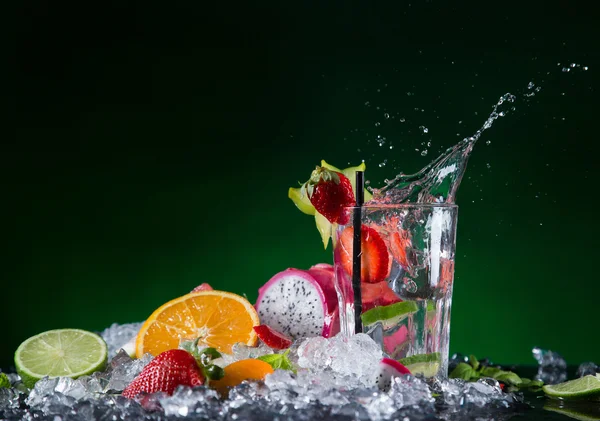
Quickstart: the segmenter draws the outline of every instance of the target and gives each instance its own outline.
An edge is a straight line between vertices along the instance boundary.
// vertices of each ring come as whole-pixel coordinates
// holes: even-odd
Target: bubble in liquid
[[[410,293],[416,293],[418,289],[418,287],[415,281],[411,279],[405,277],[403,281],[405,290]]]

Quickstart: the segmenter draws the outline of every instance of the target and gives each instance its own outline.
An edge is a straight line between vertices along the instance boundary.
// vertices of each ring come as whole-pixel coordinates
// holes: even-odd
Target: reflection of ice
[[[595,375],[596,373],[600,373],[600,366],[599,366],[592,362],[584,362],[578,367],[577,372],[577,376],[579,377],[583,377],[587,375]]]
[[[262,382],[244,383],[232,389],[227,400],[220,399],[214,391],[203,386],[193,388],[179,387],[171,397],[160,393],[129,400],[117,394],[141,369],[152,357],[132,361],[123,351],[111,360],[106,371],[74,380],[69,378],[41,379],[25,400],[26,395],[14,389],[0,389],[0,419],[13,421],[43,419],[66,421],[108,420],[112,421],[142,419],[146,421],[185,420],[214,420],[263,421],[277,419],[294,421],[318,419],[337,421],[378,421],[410,418],[411,421],[428,420],[436,418],[450,421],[484,419],[502,420],[519,409],[520,401],[514,394],[502,393],[495,380],[487,379],[474,383],[466,383],[460,380],[438,381],[405,376],[393,379],[390,391],[385,393],[377,389],[374,379],[381,356],[381,348],[366,335],[360,334],[351,338],[335,337],[330,339],[314,338],[295,342],[290,351],[290,359],[299,365],[297,372],[277,370]],[[235,354],[240,358],[267,351],[236,346]],[[15,375],[10,380],[18,381]]]

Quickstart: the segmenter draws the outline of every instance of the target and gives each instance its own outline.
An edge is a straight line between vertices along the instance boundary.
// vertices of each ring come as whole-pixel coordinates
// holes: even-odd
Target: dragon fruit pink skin
[[[290,268],[276,274],[264,285],[259,290],[259,295],[255,306],[261,322],[284,334],[296,339],[303,337],[319,336],[330,337],[339,332],[339,322],[337,306],[337,296],[331,296],[331,290],[335,295],[335,289],[326,288],[327,294],[317,279],[307,271]],[[328,282],[324,275],[320,282]]]
[[[391,383],[393,377],[398,377],[407,374],[411,374],[410,370],[409,370],[403,365],[397,361],[389,358],[383,358],[380,363],[379,370],[377,377],[377,385],[381,390],[386,391],[390,389]]]

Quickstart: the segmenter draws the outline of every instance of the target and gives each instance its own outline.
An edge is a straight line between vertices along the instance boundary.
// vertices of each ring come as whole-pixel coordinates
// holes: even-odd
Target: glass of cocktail
[[[334,265],[340,309],[341,331],[347,334],[355,333],[355,299],[352,281],[353,269],[353,240],[356,223],[355,214],[360,211],[361,248],[360,255],[361,316],[362,330],[380,344],[384,353],[406,365],[415,374],[419,373],[428,376],[447,377],[449,341],[457,216],[458,207],[453,204],[436,203],[416,204],[402,204],[368,205],[346,208],[349,217],[346,224],[337,226],[334,242]]]

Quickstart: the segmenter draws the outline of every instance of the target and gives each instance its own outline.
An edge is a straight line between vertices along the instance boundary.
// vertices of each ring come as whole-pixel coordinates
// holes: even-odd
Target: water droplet
[[[533,89],[535,86],[533,82],[529,82],[527,86],[528,89]]]
[[[385,160],[383,162],[379,164],[379,167],[384,167],[387,163],[387,159],[383,159]]]
[[[562,72],[570,72],[570,68],[566,67],[563,67],[562,70]]]
[[[424,149],[421,153],[421,156],[426,156],[428,152],[429,151],[425,149],[425,151]]]
[[[491,167],[490,163],[487,163],[486,166],[488,169],[491,169]]]
[[[419,129],[421,129],[423,133],[428,133],[429,129],[427,127],[423,126],[419,126]]]
[[[491,140],[487,140],[485,143],[487,143],[485,144],[489,146],[491,144]]]
[[[375,125],[375,127],[378,127],[382,124],[380,122],[376,122]]]
[[[385,119],[389,119],[390,117],[389,113],[384,113],[384,117]]]
[[[405,93],[408,95],[406,96],[411,96],[414,94],[410,92]]]
[[[428,141],[427,144],[428,147],[431,147],[431,141]]]
[[[398,120],[402,123],[403,123],[407,120],[405,118],[401,118]]]
[[[416,293],[418,289],[416,282],[411,279],[407,278],[404,278],[403,281],[405,290],[410,293]]]
[[[389,149],[393,149],[393,145],[391,145],[390,144]]]
[[[582,69],[585,71],[586,71],[590,68],[588,66],[584,66]]]

